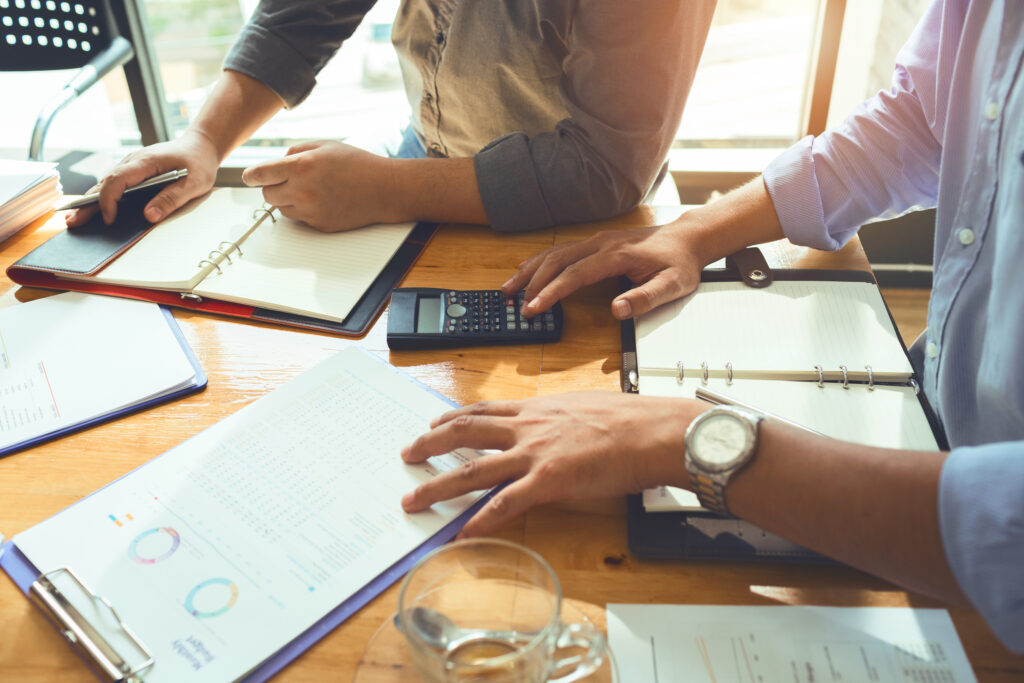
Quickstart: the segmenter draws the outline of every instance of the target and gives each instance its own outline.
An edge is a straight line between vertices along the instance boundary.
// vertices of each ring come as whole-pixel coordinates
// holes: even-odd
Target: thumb
[[[613,315],[620,320],[641,315],[648,312],[654,308],[689,293],[693,288],[686,289],[669,271],[663,270],[647,281],[634,287],[615,298],[612,304]]]

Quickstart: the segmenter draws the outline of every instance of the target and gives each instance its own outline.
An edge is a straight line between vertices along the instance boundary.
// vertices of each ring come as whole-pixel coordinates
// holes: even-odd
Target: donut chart
[[[175,529],[168,527],[157,527],[145,531],[138,535],[130,544],[129,553],[133,561],[142,564],[155,564],[167,559],[176,552],[181,542],[180,536]]]
[[[213,618],[225,613],[236,603],[239,595],[238,586],[231,580],[224,578],[211,578],[200,583],[191,589],[185,601],[185,608],[193,616],[197,618]],[[218,586],[223,587],[218,591],[213,589]],[[224,594],[226,588],[226,595],[216,595],[219,593]]]

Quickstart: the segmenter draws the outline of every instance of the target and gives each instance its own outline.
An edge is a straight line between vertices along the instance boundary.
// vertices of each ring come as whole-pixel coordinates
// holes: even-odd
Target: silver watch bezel
[[[685,434],[686,455],[691,458],[696,466],[707,473],[716,474],[736,469],[750,459],[758,444],[758,425],[763,418],[755,413],[732,406],[718,405],[703,413],[693,420],[688,427]],[[712,418],[721,415],[727,415],[743,425],[746,436],[743,449],[735,457],[723,463],[710,462],[704,459],[692,448],[693,436],[700,424]]]

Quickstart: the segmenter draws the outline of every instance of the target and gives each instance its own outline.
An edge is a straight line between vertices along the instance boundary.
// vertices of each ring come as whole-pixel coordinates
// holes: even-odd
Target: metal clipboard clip
[[[103,680],[115,683],[142,683],[141,674],[153,666],[155,661],[149,650],[121,619],[109,601],[95,593],[70,568],[60,568],[40,575],[29,587],[29,598],[38,607],[56,627],[64,638],[86,662]],[[99,616],[106,615],[105,624],[108,630],[113,629],[120,646],[127,644],[136,650],[135,655],[131,660],[119,651],[101,631],[99,626],[90,621],[81,611],[83,597],[93,606]],[[66,590],[72,587],[81,593],[77,607]],[[57,578],[65,575],[73,581],[63,581],[64,591],[56,585]]]

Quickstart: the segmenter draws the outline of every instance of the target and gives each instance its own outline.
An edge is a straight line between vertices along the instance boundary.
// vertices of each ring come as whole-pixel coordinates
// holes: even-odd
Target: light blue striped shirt
[[[818,137],[807,137],[768,166],[764,179],[786,233],[793,242],[823,249],[839,249],[865,221],[889,211],[937,206],[933,286],[926,333],[911,351],[925,392],[941,418],[952,448],[941,475],[938,512],[946,554],[960,586],[1002,641],[1015,652],[1024,652],[1024,61],[1024,0],[935,0],[899,55],[892,88],[861,105],[841,126]]]

